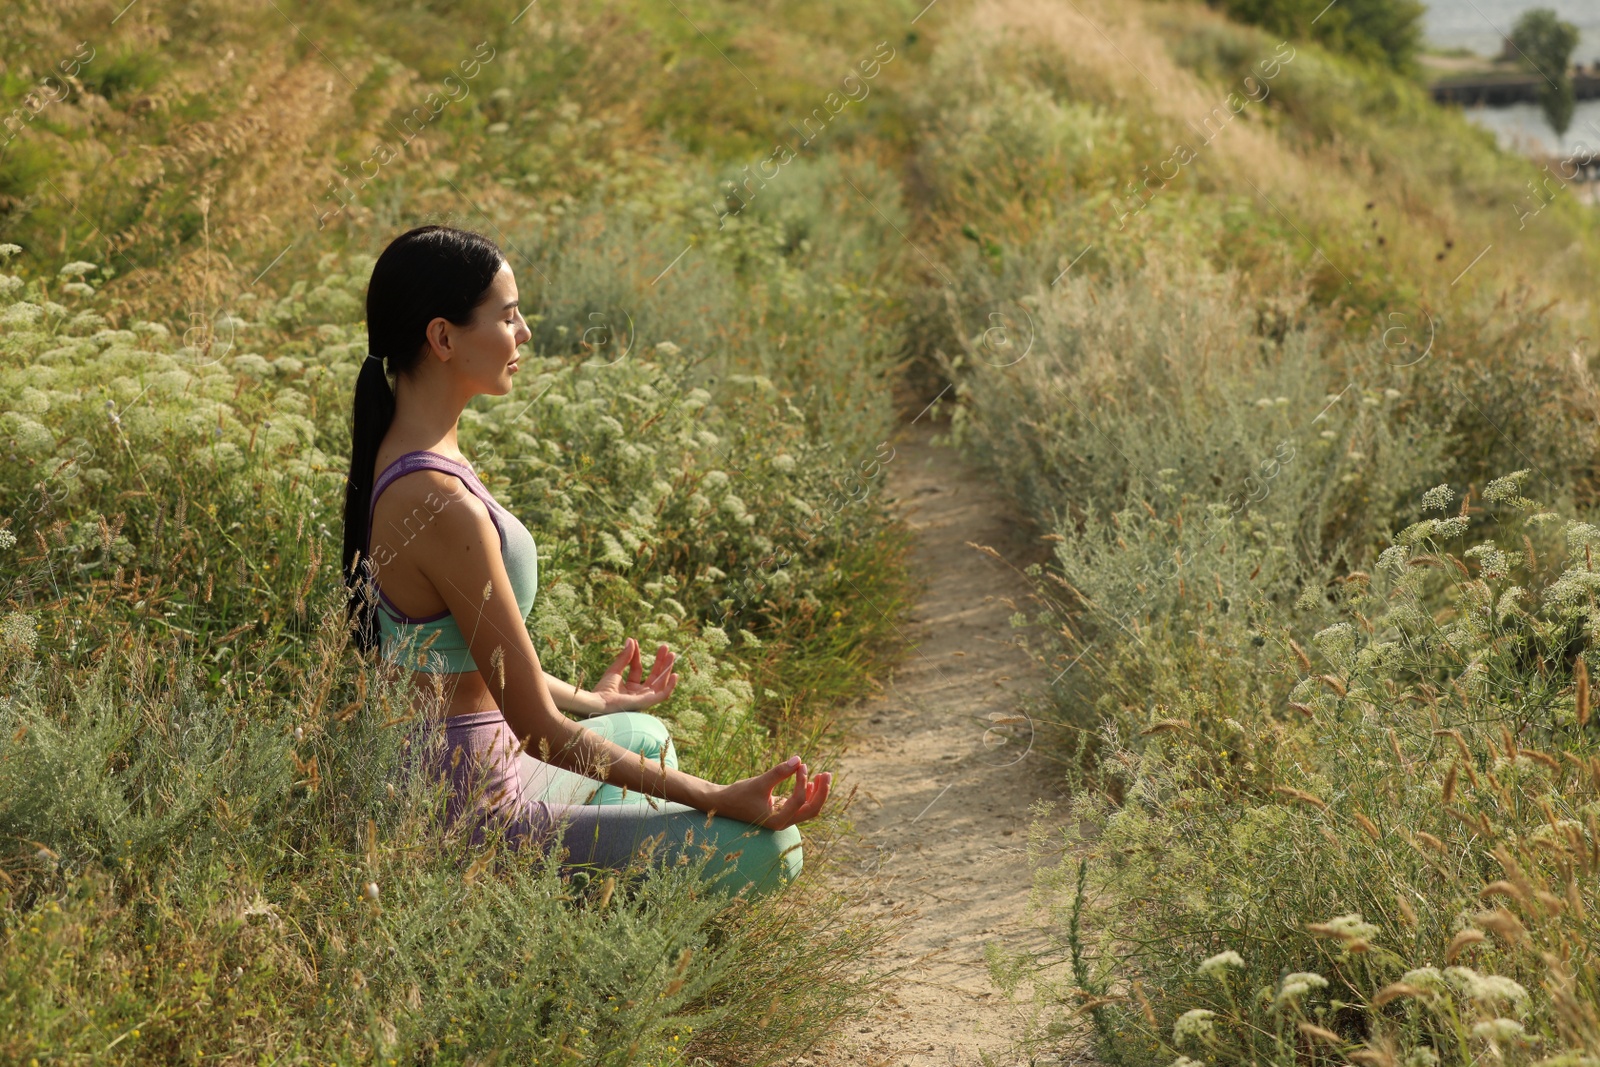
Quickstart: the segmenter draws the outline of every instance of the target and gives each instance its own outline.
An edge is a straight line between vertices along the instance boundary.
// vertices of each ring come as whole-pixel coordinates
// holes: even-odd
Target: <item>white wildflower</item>
[[[1498,1018],[1477,1023],[1472,1028],[1472,1036],[1498,1042],[1506,1041],[1523,1036],[1525,1031],[1521,1023],[1514,1020],[1503,1018]]]
[[[23,612],[12,612],[0,619],[0,641],[7,645],[32,651],[36,647],[38,619],[32,614]]]
[[[1600,572],[1592,572],[1583,567],[1577,567],[1569,570],[1544,590],[1543,599],[1546,603],[1571,606],[1585,605],[1593,594],[1600,592]]]
[[[1524,469],[1501,478],[1490,481],[1484,490],[1484,499],[1492,503],[1500,504],[1514,509],[1526,511],[1537,509],[1541,506],[1535,501],[1521,495],[1521,483],[1531,471]]]
[[[1600,547],[1600,530],[1588,523],[1573,521],[1568,523],[1563,532],[1569,547],[1574,550],[1579,550],[1585,547]]]
[[[1465,558],[1478,558],[1481,576],[1486,578],[1495,577],[1502,577],[1509,573],[1510,559],[1507,554],[1491,543],[1484,543],[1469,549],[1464,553]]]
[[[1174,1024],[1173,1033],[1174,1044],[1181,1045],[1190,1040],[1203,1041],[1212,1035],[1216,1013],[1206,1009],[1191,1009],[1179,1017]]]
[[[37,305],[27,301],[19,301],[8,306],[0,315],[0,324],[19,327],[34,324],[44,317],[44,309]]]
[[[1443,510],[1452,503],[1456,495],[1448,484],[1442,484],[1424,492],[1422,500],[1422,511]]]
[[[677,355],[681,350],[679,346],[670,341],[663,341],[658,343],[654,346],[656,351],[664,355],[669,357]]]
[[[1446,969],[1444,976],[1459,992],[1473,1000],[1488,1003],[1499,1001],[1508,1001],[1519,1004],[1524,1003],[1528,997],[1526,989],[1514,980],[1498,975],[1482,975],[1468,967],[1455,966]]]
[[[1459,536],[1467,530],[1470,520],[1464,516],[1458,516],[1448,519],[1436,520],[1432,535],[1437,539],[1445,539]]]
[[[8,529],[0,529],[0,550],[5,550],[13,547],[16,543],[16,536]]]
[[[1318,932],[1325,932],[1347,940],[1352,939],[1370,939],[1376,936],[1381,930],[1374,924],[1365,921],[1360,913],[1351,913],[1333,918],[1318,928]]]
[[[1405,547],[1397,545],[1385,549],[1378,557],[1377,565],[1379,569],[1391,571],[1398,573],[1403,572],[1408,554]]]
[[[1193,1059],[1185,1055],[1181,1055],[1168,1067],[1205,1067],[1205,1063]]]
[[[1280,1008],[1290,1004],[1315,989],[1325,988],[1328,984],[1325,978],[1314,972],[1296,972],[1285,977],[1274,1000],[1274,1007]]]
[[[1437,1067],[1440,1062],[1438,1055],[1432,1049],[1425,1046],[1419,1046],[1406,1053],[1405,1057],[1402,1062],[1403,1067]]]
[[[1295,605],[1297,609],[1305,611],[1316,610],[1324,605],[1324,596],[1321,589],[1313,584],[1308,584],[1296,599]]]
[[[86,261],[73,261],[60,268],[58,275],[63,277],[72,276],[81,276],[99,269],[97,264]]]
[[[8,260],[11,256],[22,253],[22,248],[16,244],[10,243],[0,243],[0,261]]]
[[[1312,639],[1313,644],[1331,658],[1341,658],[1353,650],[1357,639],[1357,634],[1353,626],[1347,623],[1337,623],[1315,634]]]
[[[1222,980],[1225,976],[1227,967],[1243,969],[1245,964],[1242,958],[1236,951],[1226,950],[1203,961],[1198,968],[1198,973]]]

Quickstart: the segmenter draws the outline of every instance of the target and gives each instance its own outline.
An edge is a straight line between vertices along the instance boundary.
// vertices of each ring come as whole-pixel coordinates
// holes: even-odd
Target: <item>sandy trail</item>
[[[909,619],[899,627],[907,648],[879,694],[851,711],[852,743],[835,769],[840,795],[859,787],[850,812],[858,837],[841,843],[838,885],[855,896],[863,914],[906,914],[902,935],[872,966],[897,969],[867,1021],[794,1063],[801,1067],[964,1065],[1020,1063],[1008,1050],[1021,1028],[1020,1014],[990,980],[983,958],[984,942],[1038,947],[1043,939],[1025,911],[1031,872],[1025,854],[1029,806],[1037,799],[1059,797],[1051,760],[1030,749],[1031,720],[997,726],[993,718],[1051,714],[1037,701],[1045,683],[1041,669],[1015,643],[1009,619],[1018,609],[1032,614],[1025,578],[966,543],[989,545],[1017,567],[1046,558],[1048,545],[1029,535],[1004,495],[949,447],[932,445],[930,419],[902,429],[885,474],[890,504],[918,535],[911,566],[926,584]],[[1042,725],[1033,741],[1041,747],[1049,740]]]

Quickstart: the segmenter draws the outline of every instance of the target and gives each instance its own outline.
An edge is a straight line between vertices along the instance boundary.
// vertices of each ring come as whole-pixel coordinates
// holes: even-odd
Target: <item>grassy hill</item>
[[[928,243],[948,286],[927,291],[916,336],[929,366],[953,383],[953,433],[986,459],[1056,547],[1027,611],[1019,613],[1055,702],[1049,718],[1076,789],[1071,808],[1037,824],[1038,891],[1059,936],[1034,970],[997,958],[997,982],[1031,976],[1046,988],[1036,1034],[1044,1049],[1087,1020],[1110,1063],[1580,1063],[1600,1045],[1592,911],[1596,740],[1587,691],[1595,621],[1590,585],[1597,407],[1593,361],[1597,216],[1555,175],[1493,150],[1489,136],[1430,104],[1418,84],[1223,21],[1198,5],[1069,5],[992,0],[952,17],[911,103]]]
[[[0,881],[7,1060],[334,1062],[770,1062],[808,1047],[863,1003],[855,962],[885,931],[850,924],[818,876],[781,900],[723,913],[677,870],[625,893],[563,882],[537,857],[499,856],[482,868],[436,830],[437,796],[402,785],[396,707],[338,636],[343,597],[334,560],[351,384],[365,350],[361,298],[375,252],[405,227],[441,219],[488,233],[510,256],[536,337],[517,392],[473,402],[462,443],[492,489],[535,530],[548,579],[530,624],[547,666],[582,685],[627,634],[672,642],[688,666],[668,717],[692,772],[746,774],[778,749],[836,750],[835,712],[883,657],[910,579],[871,464],[898,414],[930,403],[1057,544],[1029,629],[1080,798],[1069,818],[1040,823],[1042,896],[1056,911],[1069,978],[1038,1031],[1045,1045],[1087,1013],[1109,1062],[1413,1062],[1551,1056],[1595,1040],[1592,826],[1587,517],[1595,504],[1596,218],[1559,179],[1511,156],[1409,80],[1229,22],[1198,3],[1012,0],[870,5],[421,4],[391,12],[351,4],[103,5],[68,1],[0,9],[8,141],[0,151],[1,582]],[[822,873],[833,824],[808,835],[807,868]]]
[[[767,1063],[835,1026],[863,987],[851,964],[883,932],[845,924],[823,883],[830,826],[808,835],[808,884],[778,902],[722,911],[684,872],[666,871],[632,892],[565,884],[538,858],[500,855],[486,871],[436,829],[437,796],[408,787],[399,766],[403,692],[382,692],[343,641],[337,542],[352,383],[365,349],[362,296],[374,256],[395,233],[425,221],[448,221],[488,233],[510,256],[536,337],[515,394],[476,401],[464,415],[463,447],[494,492],[538,531],[543,582],[531,629],[547,668],[590,683],[625,635],[670,642],[685,660],[683,686],[667,707],[687,769],[719,780],[751,773],[781,749],[822,761],[837,747],[836,705],[859,690],[902,598],[901,540],[862,476],[893,421],[885,385],[902,344],[893,299],[900,242],[881,223],[904,215],[896,179],[866,149],[884,96],[856,94],[764,187],[731,185],[770,153],[777,116],[816,108],[884,39],[872,17],[820,6],[787,15],[549,4],[520,12],[459,3],[380,13],[355,4],[134,6],[125,11],[84,3],[6,7],[5,98],[29,109],[0,155],[5,295],[0,349],[6,604],[0,806],[7,1062],[80,1054],[114,1062],[462,1062],[493,1054],[551,1063],[672,1063],[694,1055]],[[859,194],[885,216],[836,211]],[[899,75],[881,56],[869,87]]]

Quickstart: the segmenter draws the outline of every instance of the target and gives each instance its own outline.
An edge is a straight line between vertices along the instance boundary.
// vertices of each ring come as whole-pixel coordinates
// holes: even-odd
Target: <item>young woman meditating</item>
[[[638,643],[630,638],[591,692],[545,675],[525,624],[537,590],[537,554],[531,532],[488,493],[458,447],[458,418],[471,397],[510,393],[520,346],[530,338],[512,271],[495,244],[481,235],[448,227],[422,226],[395,238],[374,264],[366,299],[369,347],[355,387],[351,459],[344,515],[343,561],[356,644],[364,653],[379,645],[384,662],[413,666],[421,749],[444,761],[435,770],[453,784],[447,819],[471,818],[477,836],[492,824],[537,847],[565,846],[569,863],[621,868],[653,837],[657,861],[711,851],[704,873],[720,887],[764,893],[791,881],[802,869],[798,824],[818,814],[830,790],[830,774],[811,775],[797,755],[754,777],[723,786],[680,771],[665,724],[642,710],[668,699],[675,688],[674,655],[663,643],[644,678]],[[774,800],[774,788],[793,776],[794,788],[788,797]],[[442,675],[442,708],[435,703],[430,675]],[[427,737],[443,725],[444,744]],[[562,712],[591,718],[582,726]]]

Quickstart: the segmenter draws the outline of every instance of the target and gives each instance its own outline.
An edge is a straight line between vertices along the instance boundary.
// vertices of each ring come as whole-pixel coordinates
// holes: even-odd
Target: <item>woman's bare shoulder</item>
[[[408,473],[394,480],[376,501],[372,523],[372,553],[378,557],[380,546],[387,546],[392,557],[407,548],[425,548],[460,542],[463,537],[470,538],[487,528],[492,534],[494,529],[488,508],[454,474],[434,469],[423,469]]]

